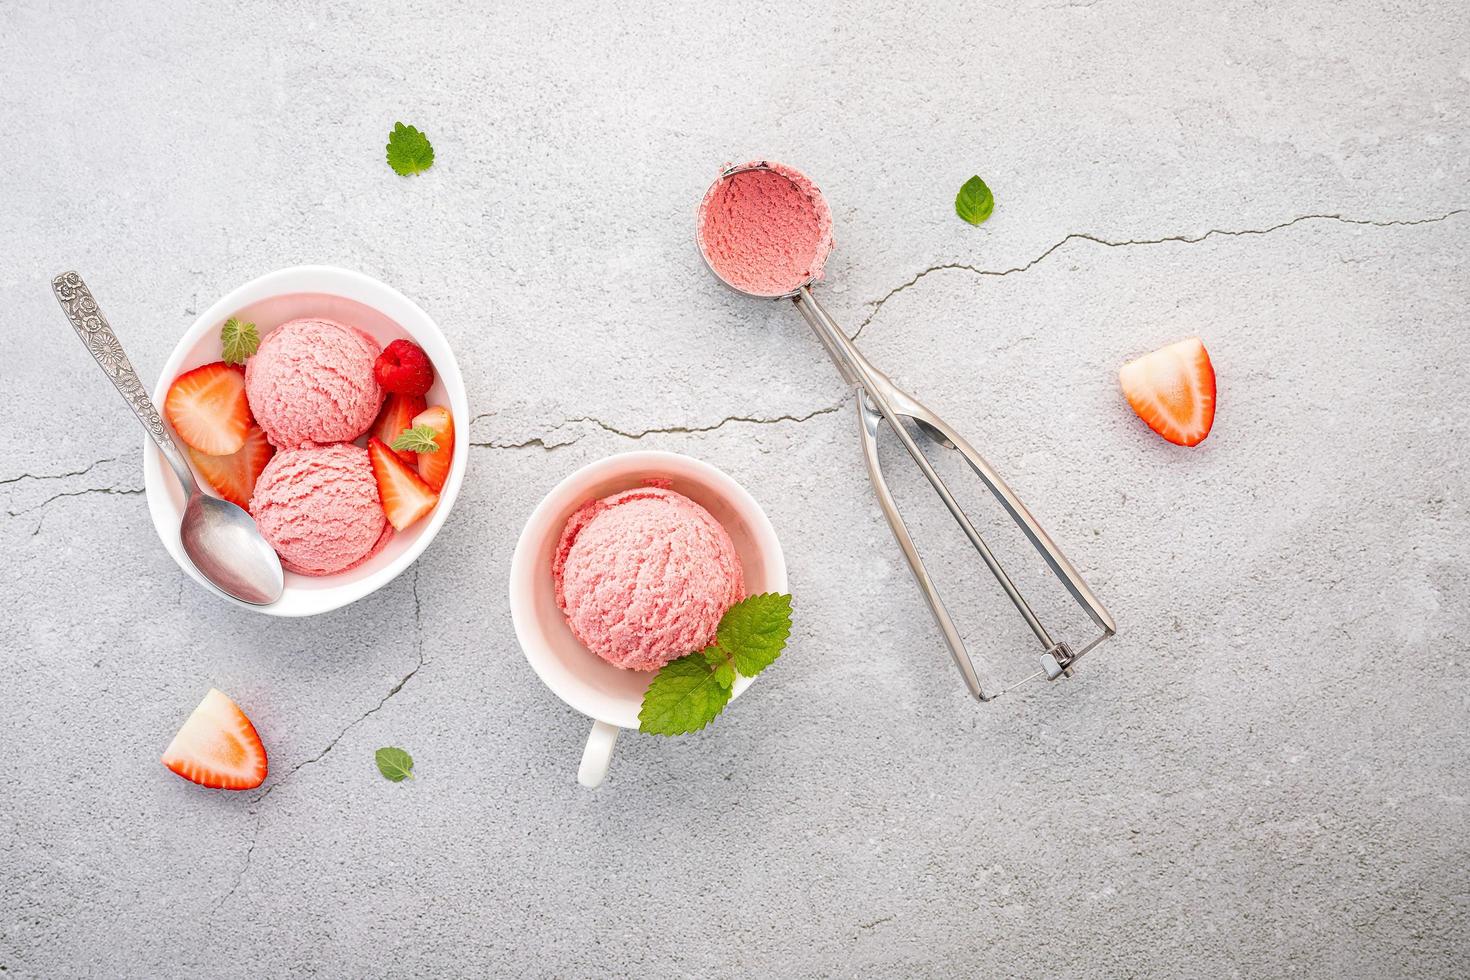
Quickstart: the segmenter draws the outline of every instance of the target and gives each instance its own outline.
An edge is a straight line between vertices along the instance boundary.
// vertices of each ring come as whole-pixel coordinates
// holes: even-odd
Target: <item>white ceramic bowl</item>
[[[603,458],[573,472],[554,487],[534,510],[521,534],[511,561],[509,596],[514,628],[526,657],[541,680],[568,705],[596,721],[578,775],[584,785],[595,786],[605,774],[618,728],[637,728],[643,695],[654,674],[617,668],[586,649],[572,633],[556,601],[551,566],[559,538],[569,516],[585,502],[644,485],[654,478],[670,480],[673,489],[706,508],[728,531],[742,566],[747,594],[788,591],[784,557],[773,526],[755,499],[731,477],[708,463],[677,453],[639,450]],[[749,687],[752,678],[738,677],[732,691],[732,700]]]
[[[184,572],[215,595],[249,610],[287,617],[315,615],[333,610],[366,596],[394,579],[424,551],[447,519],[465,477],[468,462],[469,410],[464,383],[449,343],[432,319],[418,306],[396,290],[362,273],[326,266],[299,266],[270,273],[235,289],[206,310],[181,339],[165,365],[152,397],[160,409],[172,380],[185,371],[220,359],[219,327],[232,315],[256,323],[262,337],[284,321],[307,316],[325,317],[356,326],[384,344],[404,337],[422,346],[435,368],[435,382],[426,397],[429,404],[448,404],[457,430],[450,473],[433,513],[407,530],[395,534],[383,550],[355,569],[315,578],[286,571],[284,595],[271,605],[255,606],[232,599],[210,586],[186,558],[178,534],[184,503],[183,491],[150,438],[145,441],[143,461],[145,489],[150,511],[163,544]]]

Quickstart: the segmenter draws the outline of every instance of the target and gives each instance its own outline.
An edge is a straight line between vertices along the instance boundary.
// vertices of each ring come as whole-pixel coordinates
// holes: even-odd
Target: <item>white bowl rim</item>
[[[329,265],[301,265],[270,272],[233,289],[201,313],[173,348],[152,393],[154,404],[161,407],[170,384],[179,373],[186,354],[204,335],[237,310],[272,297],[296,294],[334,295],[372,308],[404,328],[417,342],[429,337],[439,349],[429,354],[449,399],[458,429],[449,476],[427,525],[409,547],[391,562],[360,577],[322,589],[295,591],[288,585],[282,597],[270,605],[249,605],[223,593],[206,581],[184,554],[178,532],[180,512],[165,489],[175,478],[150,437],[145,436],[143,458],[145,492],[153,522],[163,544],[180,568],[209,592],[241,608],[278,617],[300,617],[322,614],[349,604],[383,587],[412,565],[432,541],[448,517],[462,485],[467,470],[470,414],[464,382],[449,342],[431,316],[400,291],[364,273]]]
[[[789,586],[784,554],[774,528],[760,503],[735,479],[714,465],[686,454],[660,450],[635,450],[607,455],[577,468],[555,484],[531,512],[518,538],[510,564],[508,590],[513,626],[524,656],[542,683],[567,705],[593,719],[623,728],[637,729],[637,714],[615,713],[582,701],[560,684],[560,679],[543,665],[527,644],[535,642],[529,618],[534,603],[528,590],[533,589],[534,541],[533,530],[546,523],[554,504],[572,485],[593,482],[604,470],[641,468],[656,472],[673,464],[694,469],[721,487],[727,498],[742,511],[755,537],[756,548],[771,563],[771,591],[786,592]],[[732,701],[749,687],[754,678],[740,676],[732,687]]]

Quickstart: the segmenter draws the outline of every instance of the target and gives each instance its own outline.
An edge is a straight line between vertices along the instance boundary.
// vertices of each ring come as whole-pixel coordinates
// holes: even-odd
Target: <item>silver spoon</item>
[[[284,579],[279,557],[260,533],[251,515],[239,506],[203,492],[128,359],[122,347],[89,290],[76,272],[67,272],[54,277],[52,285],[56,298],[89,351],[143,424],[182,484],[187,500],[180,528],[180,539],[186,555],[203,577],[229,596],[259,606],[273,602],[283,593]]]

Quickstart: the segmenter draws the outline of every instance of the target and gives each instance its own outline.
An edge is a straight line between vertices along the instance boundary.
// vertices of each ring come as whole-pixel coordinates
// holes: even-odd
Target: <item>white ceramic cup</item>
[[[578,772],[578,781],[588,788],[599,786],[609,769],[617,735],[622,728],[636,729],[643,695],[654,674],[617,668],[586,649],[572,633],[556,601],[551,568],[556,547],[568,517],[584,503],[660,479],[669,481],[673,489],[706,508],[728,531],[741,562],[747,594],[787,591],[786,565],[773,526],[754,498],[728,475],[711,465],[681,454],[656,451],[637,451],[606,457],[576,470],[555,486],[533,511],[518,541],[510,568],[509,598],[515,632],[530,665],[543,682],[568,705],[594,720]],[[732,691],[732,701],[750,685],[751,678],[738,677]]]
[[[285,617],[316,615],[344,606],[381,588],[410,566],[427,547],[447,519],[465,477],[469,459],[469,410],[465,386],[449,343],[429,315],[398,291],[364,274],[328,266],[298,266],[267,274],[235,289],[208,308],[179,341],[165,365],[153,393],[154,405],[162,406],[172,381],[185,371],[221,359],[219,328],[231,315],[257,323],[261,337],[287,320],[309,316],[329,318],[360,328],[384,346],[393,339],[408,338],[423,348],[435,368],[435,378],[425,400],[450,408],[456,431],[450,472],[433,513],[403,532],[395,533],[382,551],[354,569],[327,576],[308,576],[286,571],[284,593],[276,602],[262,606],[243,603],[213,588],[184,556],[179,531],[185,501],[182,489],[151,438],[144,439],[143,469],[146,498],[161,541],[183,571],[215,595],[250,611]]]

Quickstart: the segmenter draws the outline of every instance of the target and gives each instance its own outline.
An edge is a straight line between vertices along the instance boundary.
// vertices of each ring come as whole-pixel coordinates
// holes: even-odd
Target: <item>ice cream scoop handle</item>
[[[590,732],[578,772],[578,783],[587,788],[596,788],[604,779],[609,769],[617,737],[620,731],[619,727],[600,721],[595,721]]]
[[[74,270],[55,276],[52,282],[53,292],[79,337],[151,436],[183,485],[187,496],[197,493],[198,487],[191,470],[167,430],[161,417],[89,289]]]

